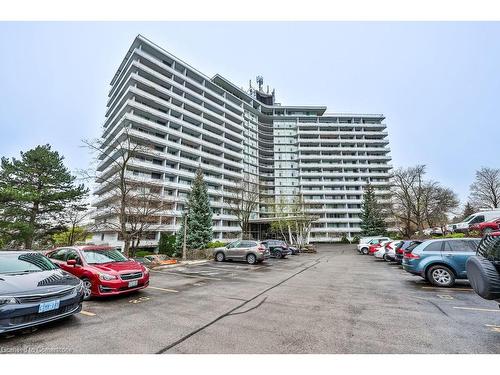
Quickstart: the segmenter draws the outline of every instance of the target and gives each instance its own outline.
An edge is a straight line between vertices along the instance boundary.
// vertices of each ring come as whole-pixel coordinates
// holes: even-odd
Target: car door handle
[[[446,257],[450,257],[454,255],[453,254],[445,254]]]

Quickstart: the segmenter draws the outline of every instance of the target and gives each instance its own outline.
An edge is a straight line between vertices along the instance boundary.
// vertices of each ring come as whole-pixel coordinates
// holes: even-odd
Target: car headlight
[[[99,274],[99,278],[102,280],[108,281],[117,279],[117,276],[112,275],[104,273],[100,273],[102,274]]]
[[[75,288],[75,290],[77,293],[81,293],[83,290],[83,281],[80,281],[79,286],[78,284]]]
[[[144,275],[148,275],[149,273],[149,269],[146,267],[144,267],[144,272],[143,270]]]
[[[7,296],[0,296],[0,305],[13,304],[17,304],[18,302],[16,298]]]

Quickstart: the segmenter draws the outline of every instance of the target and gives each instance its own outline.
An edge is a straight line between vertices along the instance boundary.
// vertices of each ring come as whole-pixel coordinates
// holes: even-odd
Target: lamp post
[[[187,228],[187,219],[189,212],[189,208],[188,208],[185,213],[184,216],[184,223],[183,242],[182,259],[183,261],[187,260],[187,250],[186,246]]]

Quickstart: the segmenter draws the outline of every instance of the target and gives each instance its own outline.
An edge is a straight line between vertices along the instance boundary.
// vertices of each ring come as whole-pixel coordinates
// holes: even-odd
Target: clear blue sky
[[[2,22],[0,26],[0,135],[0,155],[11,157],[38,144],[50,143],[65,156],[69,167],[74,170],[87,167],[90,157],[81,146],[81,139],[98,136],[103,119],[109,83],[133,39],[139,32],[209,76],[219,73],[242,87],[259,74],[264,76],[265,83],[276,89],[278,101],[288,104],[328,105],[328,112],[382,113],[386,115],[394,166],[409,166],[424,162],[428,167],[428,176],[452,188],[465,200],[475,170],[481,166],[500,167],[499,139],[500,131],[498,107],[500,86],[500,23],[412,23],[362,22],[232,23],[156,22],[58,23]]]

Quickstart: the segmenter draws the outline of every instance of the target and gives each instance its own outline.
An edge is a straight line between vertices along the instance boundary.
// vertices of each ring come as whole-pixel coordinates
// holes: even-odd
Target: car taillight
[[[258,248],[259,253],[260,252],[265,252],[266,249],[264,248],[266,247],[260,246]]]
[[[395,251],[399,254],[403,254],[403,250],[402,249],[398,249]]]
[[[421,257],[418,255],[414,254],[410,252],[411,253],[406,253],[404,254],[404,258],[409,259],[418,259]]]

